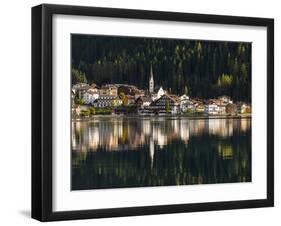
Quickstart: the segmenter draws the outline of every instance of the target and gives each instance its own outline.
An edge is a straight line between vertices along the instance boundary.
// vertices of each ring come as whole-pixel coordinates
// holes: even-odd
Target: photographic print
[[[50,221],[176,213],[266,207],[274,207],[274,19],[141,10],[43,4],[32,7],[32,193],[31,217],[41,221]]]
[[[71,185],[73,190],[100,189],[157,186],[174,186],[244,182],[251,182],[251,43],[239,42],[136,37],[107,36],[71,34],[71,58],[72,140]]]

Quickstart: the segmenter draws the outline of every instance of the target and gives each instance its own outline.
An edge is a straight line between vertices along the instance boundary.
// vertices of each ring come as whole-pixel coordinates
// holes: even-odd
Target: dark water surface
[[[90,121],[72,121],[72,190],[110,188],[156,186],[183,185],[240,182],[251,182],[251,119],[190,119],[183,117],[98,117]]]

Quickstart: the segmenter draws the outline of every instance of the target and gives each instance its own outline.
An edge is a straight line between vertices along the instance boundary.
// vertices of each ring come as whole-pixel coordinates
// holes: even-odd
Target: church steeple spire
[[[154,81],[153,76],[152,63],[150,69],[150,73],[149,88],[149,92],[152,93],[154,92]]]

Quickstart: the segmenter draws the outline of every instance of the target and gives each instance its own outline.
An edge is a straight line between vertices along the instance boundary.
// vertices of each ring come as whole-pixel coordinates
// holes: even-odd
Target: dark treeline
[[[235,100],[251,101],[251,43],[231,42],[200,41],[172,39],[138,38],[125,37],[105,36],[72,35],[72,72],[72,82],[86,81],[100,85],[107,83],[125,83],[135,85],[143,89],[147,89],[150,75],[150,66],[152,65],[154,77],[155,85],[161,85],[165,89],[172,93],[179,94],[185,93],[193,97],[211,98],[223,94],[228,95]]]

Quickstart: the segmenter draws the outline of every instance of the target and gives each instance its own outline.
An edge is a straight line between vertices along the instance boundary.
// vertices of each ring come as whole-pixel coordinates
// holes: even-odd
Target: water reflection
[[[210,183],[243,182],[251,180],[251,119],[200,119],[192,120],[182,117],[145,117],[141,118],[127,117],[98,117],[90,121],[72,121],[72,189],[83,189],[129,187],[171,185],[180,185]]]

